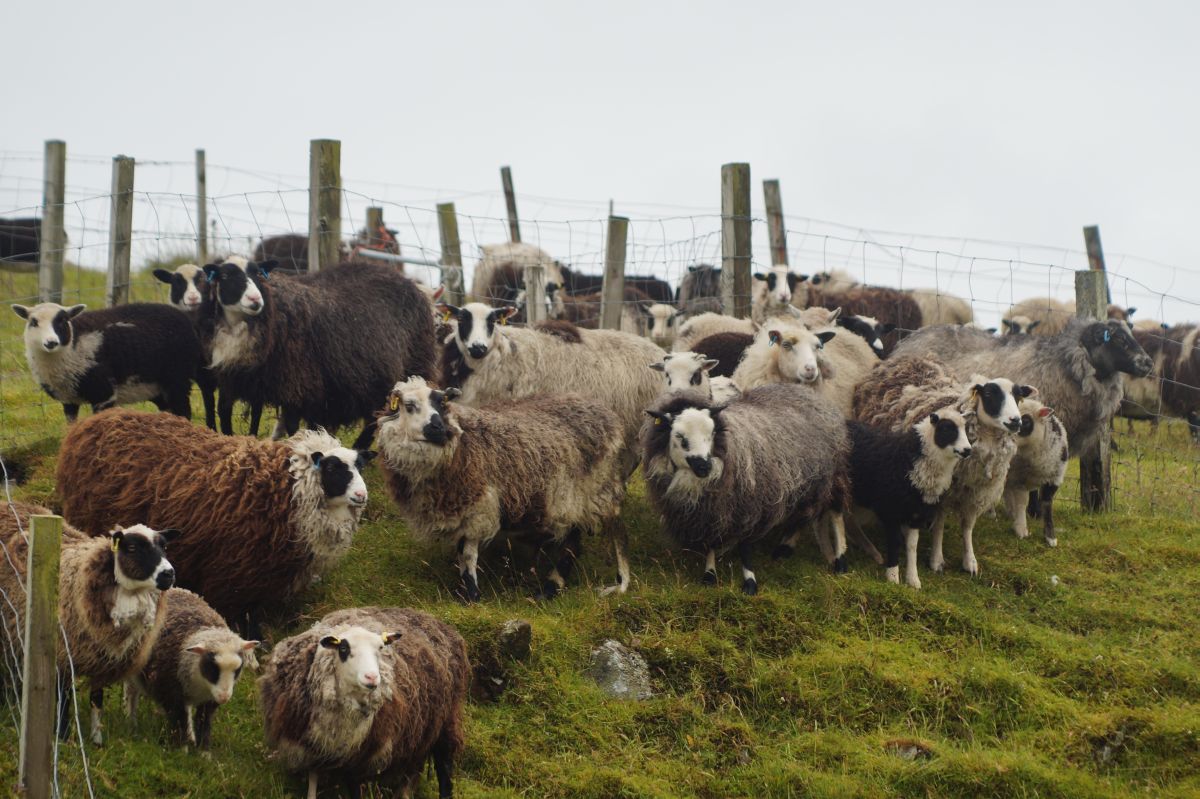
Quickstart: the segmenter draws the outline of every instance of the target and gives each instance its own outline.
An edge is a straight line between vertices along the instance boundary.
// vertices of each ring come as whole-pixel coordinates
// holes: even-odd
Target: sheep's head
[[[67,349],[73,340],[73,327],[70,321],[87,307],[82,304],[66,307],[53,303],[45,302],[32,307],[16,304],[11,306],[14,312],[25,321],[24,338],[27,352],[50,353]]]
[[[716,359],[710,359],[699,353],[686,351],[670,353],[664,356],[663,361],[651,364],[650,368],[664,373],[669,391],[697,390],[707,396],[712,396],[707,373],[719,363]]]
[[[826,343],[834,338],[836,331],[823,331],[815,333],[801,326],[795,325],[768,324],[759,332],[754,346],[762,346],[763,340],[768,348],[779,348],[776,356],[777,370],[784,381],[808,384],[814,383],[823,377],[823,364],[820,353]]]
[[[165,547],[181,533],[172,528],[156,531],[142,524],[115,528],[108,536],[113,555],[115,580],[120,587],[131,592],[150,590],[166,591],[174,584],[175,572],[165,553]]]
[[[200,308],[209,286],[208,281],[203,269],[195,264],[179,265],[174,271],[158,268],[153,270],[153,276],[170,287],[169,300],[172,305],[186,312],[196,311]]]
[[[401,638],[399,632],[380,634],[358,626],[336,629],[320,638],[317,652],[314,656],[314,665],[323,660],[331,663],[337,695],[353,697],[373,694],[381,688],[389,689],[390,669],[385,669],[381,657],[383,649]]]
[[[648,337],[656,343],[664,346],[671,343],[676,337],[678,321],[681,317],[683,312],[670,305],[660,303],[656,303],[645,307],[640,306],[646,319],[646,326]]]
[[[1001,320],[1005,328],[1004,335],[1017,335],[1030,334],[1041,324],[1041,320],[1034,320],[1027,316],[1018,314]]]
[[[1095,322],[1086,326],[1083,331],[1081,341],[1087,351],[1089,360],[1095,369],[1098,379],[1105,379],[1119,372],[1129,374],[1135,377],[1145,377],[1153,370],[1153,362],[1150,357],[1134,338],[1126,322],[1118,320],[1109,320],[1105,322]]]
[[[1021,415],[1018,402],[1037,394],[1037,389],[1031,386],[1014,384],[1011,380],[1003,378],[987,378],[976,374],[971,380],[970,397],[971,410],[976,413],[979,424],[1012,433],[1017,433],[1021,427]]]
[[[790,305],[796,286],[805,280],[808,276],[798,276],[791,272],[786,264],[782,265],[775,265],[766,273],[754,273],[753,302],[762,308],[766,315],[777,313]]]
[[[882,323],[872,317],[865,316],[847,315],[836,318],[836,325],[864,339],[872,348],[878,357],[884,358],[882,337],[896,329],[896,324]]]
[[[216,300],[227,315],[238,314],[245,316],[256,316],[262,313],[266,307],[266,294],[263,287],[270,272],[278,265],[277,261],[271,260],[262,262],[246,261],[240,258],[230,258],[219,264],[207,264],[203,271],[208,283],[215,288]]]
[[[454,339],[460,352],[471,365],[484,359],[496,349],[497,327],[505,325],[518,311],[517,307],[509,306],[494,309],[482,303],[469,303],[460,308],[446,303],[439,303],[437,307],[442,314],[445,321],[453,320],[457,322],[454,328]]]
[[[715,455],[715,445],[720,411],[707,408],[686,407],[675,413],[653,410],[646,411],[654,420],[654,425],[666,425],[669,431],[668,457],[675,471],[689,472],[701,481],[719,479],[722,471],[722,460]]]
[[[254,667],[255,661],[252,652],[261,642],[244,640],[228,630],[215,628],[209,628],[191,635],[185,643],[184,651],[192,657],[190,663],[186,665],[190,674],[193,693],[205,695],[196,698],[214,702],[219,705],[224,704],[232,697],[235,684],[243,668],[247,665]]]
[[[963,415],[950,406],[931,414],[916,424],[915,428],[922,440],[922,450],[925,454],[950,459],[968,458],[972,451],[972,445],[968,437],[967,422]]]
[[[454,419],[449,402],[461,394],[457,388],[438,389],[430,386],[418,375],[396,384],[388,398],[386,407],[380,414],[378,420],[380,446],[388,456],[394,456],[399,449],[428,453],[431,449],[442,450],[463,431]]]

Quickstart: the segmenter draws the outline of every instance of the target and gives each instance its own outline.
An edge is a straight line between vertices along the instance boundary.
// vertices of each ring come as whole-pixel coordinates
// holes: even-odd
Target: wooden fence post
[[[1089,263],[1089,269],[1102,273],[1105,277],[1105,293],[1106,303],[1111,303],[1111,292],[1107,283],[1106,266],[1101,243],[1099,226],[1085,226],[1083,230]],[[1098,318],[1103,319],[1107,318],[1107,306],[1104,315]]]
[[[515,195],[510,166],[501,166],[501,174],[506,203],[510,238],[511,243],[520,243],[521,239]]]
[[[546,316],[545,297],[546,272],[544,264],[539,262],[525,265],[523,271],[525,290],[525,317],[528,325],[532,325],[544,320]]]
[[[778,180],[764,180],[763,184],[765,205],[770,243],[771,259],[771,265],[788,265],[788,258],[786,236],[786,226],[784,221],[781,197],[780,184]]]
[[[379,232],[384,225],[383,218],[383,208],[371,206],[366,209],[365,229],[366,235],[366,241],[359,243],[364,243],[369,247],[379,247],[383,245],[383,239]]]
[[[452,305],[459,306],[465,302],[464,276],[460,242],[455,205],[451,202],[438,204],[437,208],[441,251],[442,275],[442,282],[445,287],[444,301]]]
[[[130,270],[132,239],[132,223],[135,158],[117,155],[113,160],[108,269],[106,280],[106,302],[109,307],[129,302],[130,292]]]
[[[52,796],[54,775],[53,749],[56,724],[56,651],[59,634],[58,613],[59,561],[63,519],[57,516],[35,515],[30,520],[26,586],[23,675],[21,697],[21,733],[19,743],[19,784],[29,799],[42,799]]]
[[[341,240],[341,219],[340,215],[341,193],[340,160],[340,140],[315,139],[310,141],[310,190],[308,271],[313,272],[338,263]]]
[[[38,292],[40,301],[62,303],[65,245],[64,221],[66,148],[65,142],[58,140],[46,140],[45,145],[42,217],[39,241]]]
[[[750,167],[748,163],[730,163],[722,166],[721,174],[722,216],[722,260],[721,295],[725,313],[740,318],[749,318],[751,311],[751,267],[752,263],[751,234]]]
[[[196,149],[195,154],[196,180],[196,197],[197,219],[196,225],[197,237],[197,265],[204,266],[208,261],[207,199],[206,160],[206,154],[204,149]]]
[[[628,218],[609,215],[602,290],[600,320],[602,329],[617,330],[621,329],[621,318],[624,299],[625,270],[627,246]]]
[[[1081,499],[1082,508],[1086,511],[1098,512],[1111,509],[1113,500],[1111,487],[1110,434],[1106,431],[1099,437],[1097,447],[1079,453],[1079,464]],[[1095,320],[1106,320],[1108,300],[1105,273],[1099,270],[1080,270],[1075,273],[1076,314],[1079,318]]]

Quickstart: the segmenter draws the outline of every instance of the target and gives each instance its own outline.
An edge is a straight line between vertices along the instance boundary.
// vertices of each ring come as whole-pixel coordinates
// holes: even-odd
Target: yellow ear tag
[[[114,553],[118,551],[119,545],[119,540],[115,538],[112,538],[111,543],[111,548]]]
[[[508,315],[506,314],[502,315],[499,319],[499,324],[502,325],[506,325],[508,320]]]
[[[654,419],[654,423],[657,427],[657,425],[661,425],[662,421],[661,418],[656,418]]]
[[[449,321],[452,315],[450,311],[443,311],[441,316],[441,320],[444,324]]]
[[[393,412],[398,411],[400,403],[400,398],[396,395],[391,395],[389,402],[389,409]]]

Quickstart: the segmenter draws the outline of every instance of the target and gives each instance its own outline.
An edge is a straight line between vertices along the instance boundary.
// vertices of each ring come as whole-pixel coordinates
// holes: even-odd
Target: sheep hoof
[[[1046,543],[1048,547],[1053,548],[1057,547],[1057,537],[1046,537]]]
[[[702,583],[707,586],[715,586],[717,583],[717,576],[715,571],[708,571],[706,570],[703,575],[702,579]]]
[[[942,573],[944,570],[944,560],[940,559],[935,559],[931,558],[930,563],[930,567],[931,571],[938,573]]]
[[[473,580],[466,578],[455,591],[455,596],[462,601],[469,603],[479,602],[481,598],[481,594],[477,586]]]
[[[542,600],[552,600],[556,598],[560,591],[559,586],[552,581],[548,580],[543,583],[541,591],[536,596],[537,599]]]
[[[885,576],[887,582],[895,584],[899,584],[899,574],[898,567],[892,566],[894,567],[886,567]]]
[[[849,572],[847,561],[844,554],[837,557],[832,564],[834,573],[839,574],[844,574]]]
[[[1028,530],[1015,530],[1016,537],[1023,540],[1029,536]]]
[[[791,557],[794,553],[795,549],[791,545],[781,543],[776,546],[772,553],[772,559],[783,559]]]
[[[742,589],[743,593],[749,596],[753,596],[757,594],[758,588],[756,580],[752,578],[748,578],[743,581]]]
[[[964,558],[963,567],[963,571],[973,576],[979,576],[979,567],[977,561],[973,558]]]
[[[906,584],[910,587],[915,590],[921,590],[921,583],[920,579],[914,576],[910,579],[906,579]]]

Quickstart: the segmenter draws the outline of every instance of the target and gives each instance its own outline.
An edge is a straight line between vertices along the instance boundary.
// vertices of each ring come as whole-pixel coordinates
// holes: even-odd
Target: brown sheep
[[[920,308],[911,295],[901,291],[882,287],[856,286],[840,292],[826,291],[810,283],[798,286],[794,302],[798,306],[820,306],[831,310],[840,308],[843,316],[868,316],[885,325],[892,324],[895,328],[883,336],[884,355],[890,354],[900,340],[923,325],[923,319]]]

